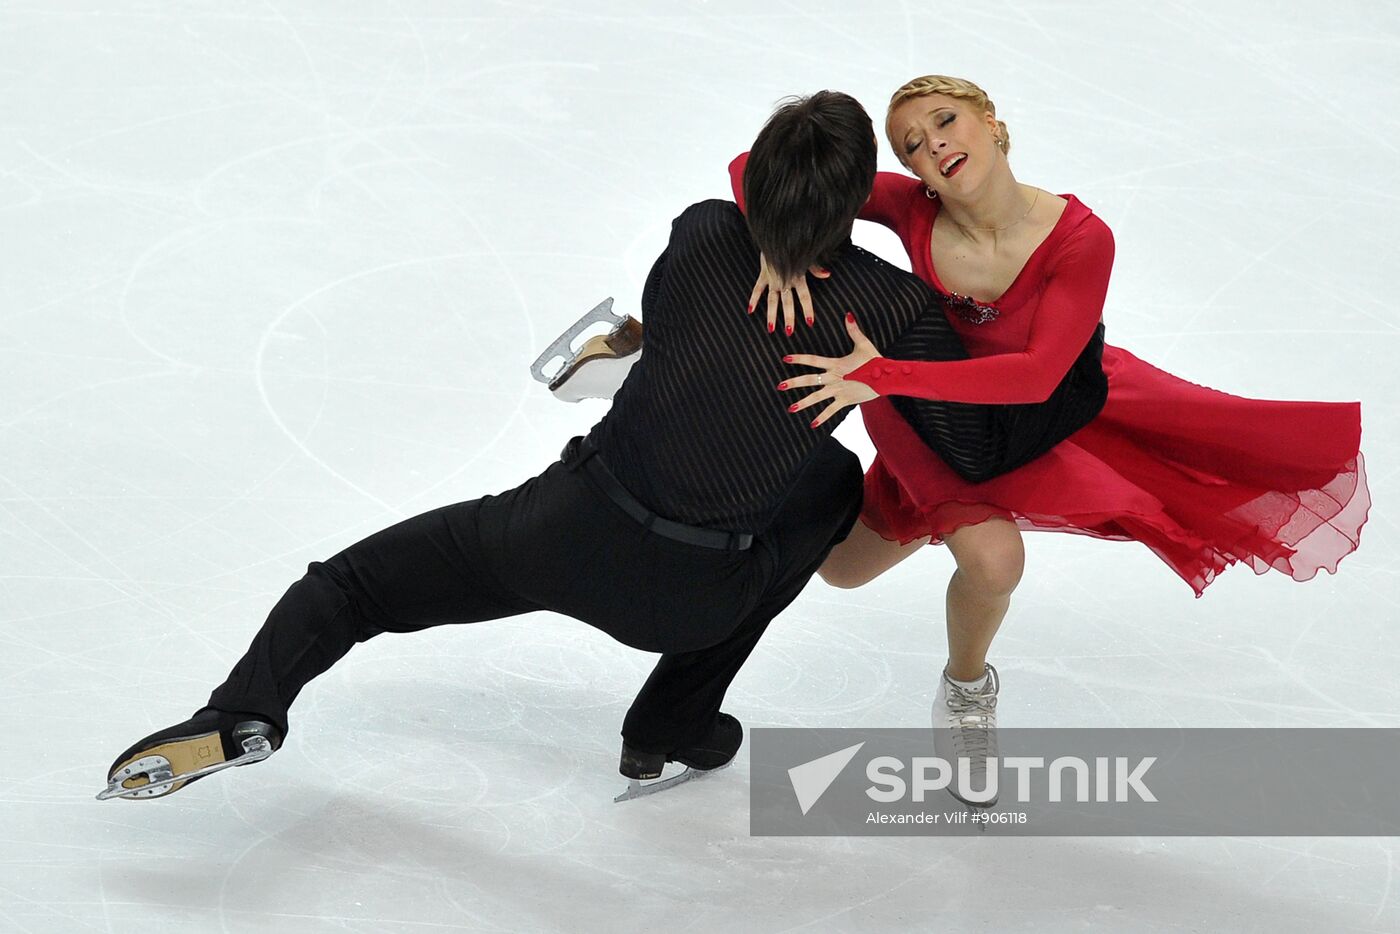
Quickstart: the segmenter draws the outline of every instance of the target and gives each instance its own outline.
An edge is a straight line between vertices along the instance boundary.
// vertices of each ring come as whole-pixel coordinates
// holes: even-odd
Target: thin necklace
[[[1022,216],[1015,221],[1005,225],[997,226],[986,226],[962,225],[950,216],[950,220],[957,226],[964,230],[979,230],[1000,231],[1016,225],[1025,220],[1036,204],[1041,190],[1037,188],[1036,193],[1030,205]]]

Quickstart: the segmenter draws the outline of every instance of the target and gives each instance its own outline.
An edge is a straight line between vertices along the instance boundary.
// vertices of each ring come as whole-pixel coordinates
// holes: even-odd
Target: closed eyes
[[[940,129],[944,128],[951,124],[956,118],[956,113],[947,113],[937,121],[937,127]],[[906,140],[906,147],[905,151],[906,155],[912,155],[922,144],[922,139]]]

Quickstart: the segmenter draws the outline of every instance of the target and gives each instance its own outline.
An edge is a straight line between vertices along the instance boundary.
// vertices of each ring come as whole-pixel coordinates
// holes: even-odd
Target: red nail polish
[[[855,318],[853,314],[848,312],[846,316],[847,323],[855,323]]]
[[[806,323],[810,326],[814,326],[814,318],[810,317],[806,317]]]
[[[810,427],[814,429],[818,427],[818,422],[819,421],[815,420],[811,423]]]
[[[783,390],[787,389],[789,383],[785,382],[781,382],[783,383],[778,384],[778,389]]]
[[[791,355],[783,356],[783,362],[791,363],[793,359]]]
[[[790,337],[793,333],[793,327],[789,325],[786,328],[786,334]]]
[[[795,403],[790,406],[788,410],[790,413],[798,411],[799,404]]]
[[[768,329],[769,333],[773,333],[775,329],[774,323],[768,323]]]
[[[753,304],[749,304],[747,307],[747,313],[752,314],[754,310]]]

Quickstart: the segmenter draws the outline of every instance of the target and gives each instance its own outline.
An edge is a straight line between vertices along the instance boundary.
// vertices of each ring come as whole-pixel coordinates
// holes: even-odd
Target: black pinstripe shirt
[[[853,312],[862,330],[886,358],[927,360],[967,359],[961,341],[946,320],[938,295],[912,275],[849,243],[830,266],[832,277],[809,283],[817,314],[814,328],[801,323],[791,337],[768,333],[764,314],[745,315],[743,305],[759,270],[759,254],[734,202],[711,200],[691,206],[674,220],[669,245],[651,269],[642,297],[646,350],[589,436],[622,485],[653,511],[676,522],[740,532],[761,533],[816,445],[852,410],[847,408],[815,430],[809,427],[822,405],[791,414],[786,408],[802,394],[777,392],[777,383],[804,370],[782,362],[783,354],[804,353],[838,357],[851,352],[843,314]],[[1021,430],[1044,434],[1044,426],[1024,414],[1063,404],[1053,398],[1039,406],[1004,407],[899,398],[897,407],[924,439],[959,473],[976,481],[1010,469],[1009,450],[1023,457],[1025,445],[1008,444],[1006,412],[1019,409]]]

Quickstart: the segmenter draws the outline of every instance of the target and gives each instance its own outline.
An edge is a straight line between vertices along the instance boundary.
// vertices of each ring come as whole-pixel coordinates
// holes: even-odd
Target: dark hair
[[[796,277],[813,264],[827,264],[849,237],[853,221],[872,190],[876,169],[876,146],[871,118],[854,98],[841,92],[823,90],[806,97],[787,98],[768,120],[752,146],[743,181],[748,226],[753,239],[777,274],[786,279]]]

